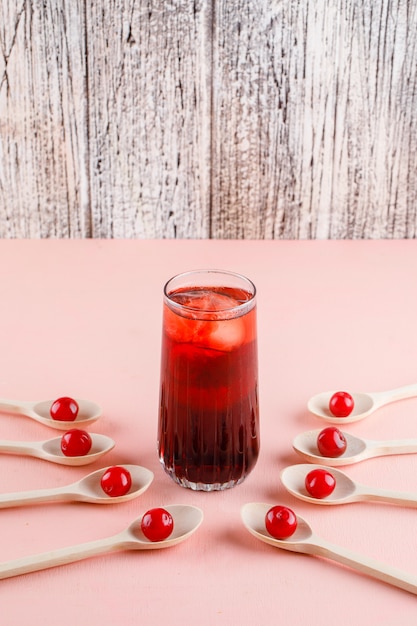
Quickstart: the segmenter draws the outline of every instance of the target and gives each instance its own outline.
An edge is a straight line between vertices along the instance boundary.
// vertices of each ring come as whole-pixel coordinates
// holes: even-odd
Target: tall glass
[[[174,277],[167,282],[164,288],[163,323],[158,449],[160,460],[166,472],[180,485],[197,490],[221,490],[232,487],[242,482],[256,464],[259,448],[258,372],[256,316],[256,289],[253,283],[243,276],[229,272],[213,270],[205,270],[185,273]]]

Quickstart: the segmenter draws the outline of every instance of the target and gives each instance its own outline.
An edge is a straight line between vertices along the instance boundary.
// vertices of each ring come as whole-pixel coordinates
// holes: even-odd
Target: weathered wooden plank
[[[85,50],[84,45],[83,2],[59,0],[55,2],[2,0],[0,6],[0,237],[82,237],[90,235],[89,192],[85,163],[87,149],[85,95]]]
[[[0,0],[0,237],[162,237],[297,238],[417,237],[417,172],[415,157],[417,142],[417,0],[193,0],[110,0],[87,3],[78,1]]]
[[[282,0],[255,2],[218,0],[215,20],[213,131],[214,135],[212,232],[225,238],[323,238],[416,237],[417,176],[415,161],[417,142],[417,50],[416,46],[417,4],[414,0],[296,0]]]
[[[210,155],[211,15],[211,4],[202,0],[193,2],[157,0],[153,1],[114,0],[106,3],[89,3],[87,20],[88,34],[88,55],[90,170],[92,205],[93,235],[97,237],[207,237],[209,233],[210,187]]]

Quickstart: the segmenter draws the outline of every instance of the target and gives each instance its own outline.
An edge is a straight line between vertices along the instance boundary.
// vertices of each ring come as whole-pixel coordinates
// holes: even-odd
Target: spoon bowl
[[[371,394],[354,392],[350,393],[354,402],[354,407],[352,412],[349,416],[343,417],[337,417],[332,414],[329,409],[329,402],[335,391],[330,391],[317,394],[309,400],[307,405],[309,412],[329,423],[338,424],[351,423],[364,418],[377,409],[375,398]]]
[[[195,532],[201,524],[203,520],[203,511],[199,508],[194,506],[174,504],[174,505],[161,506],[172,515],[174,522],[173,532],[167,539],[160,541],[151,541],[144,536],[141,530],[141,524],[142,516],[131,524],[128,529],[134,549],[149,550],[162,549],[172,547],[182,542]]]
[[[373,559],[355,553],[340,546],[334,545],[315,535],[307,521],[301,517],[297,515],[297,529],[292,536],[284,540],[276,539],[267,532],[265,525],[265,516],[272,505],[261,503],[248,503],[241,508],[241,517],[244,525],[251,534],[261,541],[275,547],[294,552],[323,557],[345,565],[367,575],[417,595],[417,577],[381,563]]]
[[[79,407],[79,411],[75,420],[69,421],[62,421],[53,419],[50,415],[50,408],[55,400],[49,400],[34,402],[0,399],[0,412],[9,413],[25,416],[45,425],[58,430],[67,430],[70,428],[85,426],[94,422],[101,416],[102,412],[101,407],[92,401],[80,399],[76,399]]]
[[[335,487],[332,493],[326,497],[321,499],[311,496],[308,492],[305,486],[305,479],[308,473],[316,469],[329,470],[325,466],[310,464],[300,464],[289,466],[283,470],[280,475],[281,481],[287,491],[297,498],[307,502],[322,505],[338,505],[359,502],[380,502],[415,507],[417,506],[417,493],[408,493],[382,489],[366,486],[354,481],[342,471],[332,467],[330,472],[333,476],[335,480]]]
[[[329,391],[320,393],[314,396],[308,401],[307,406],[308,410],[317,417],[327,422],[335,424],[343,424],[356,422],[368,416],[381,407],[389,403],[400,400],[417,396],[417,384],[413,384],[388,391],[380,392],[349,392],[354,401],[354,408],[350,415],[343,417],[336,417],[330,412],[329,405],[330,398],[336,391]]]
[[[101,478],[111,466],[96,471],[89,474],[76,483],[68,486],[68,494],[78,501],[99,504],[108,504],[124,502],[136,498],[148,489],[154,478],[153,472],[145,467],[129,464],[123,464],[122,467],[126,469],[130,474],[132,482],[130,489],[126,494],[119,496],[110,496],[105,493],[101,486]]]
[[[305,501],[317,504],[328,505],[335,505],[355,501],[358,494],[355,482],[350,479],[346,474],[341,471],[333,468],[330,473],[332,474],[336,482],[334,490],[330,495],[322,499],[315,498],[308,493],[305,486],[305,479],[308,473],[316,469],[327,469],[323,466],[311,464],[299,464],[287,467],[281,471],[280,478],[282,483],[289,493],[298,498]]]
[[[267,532],[265,525],[265,517],[272,505],[263,503],[248,503],[243,506],[241,510],[241,517],[244,525],[249,532],[263,542],[273,546],[277,546],[290,551],[301,552],[305,552],[305,548],[300,546],[300,544],[308,541],[312,536],[312,530],[308,523],[301,517],[297,515],[297,527],[295,533],[287,539],[280,540],[273,537]]]
[[[30,442],[12,441],[0,440],[0,453],[13,454],[24,456],[40,458],[49,462],[70,466],[77,466],[86,465],[94,462],[108,452],[115,446],[115,442],[110,437],[100,434],[94,433],[90,433],[92,444],[90,451],[86,455],[78,456],[65,456],[61,449],[61,443],[62,437],[58,437],[44,441]]]
[[[376,441],[359,438],[349,433],[342,431],[346,441],[346,449],[344,453],[338,457],[324,457],[319,451],[317,445],[317,438],[322,430],[314,430],[301,433],[294,438],[293,443],[294,450],[307,461],[311,463],[319,463],[326,466],[335,467],[357,463],[367,459],[382,456],[397,454],[408,454],[417,452],[417,439]]]
[[[146,468],[136,465],[123,465],[124,468],[129,471],[132,481],[131,487],[127,493],[121,496],[113,497],[106,494],[101,487],[101,478],[110,467],[97,470],[87,475],[80,480],[67,486],[13,493],[0,494],[0,508],[8,508],[18,506],[52,502],[80,502],[96,504],[114,504],[124,502],[135,498],[142,494],[150,485],[153,481],[154,475],[151,471]]]
[[[346,449],[344,453],[338,457],[326,457],[321,454],[317,446],[317,438],[321,431],[320,429],[301,433],[294,438],[293,443],[293,449],[307,461],[333,467],[345,465],[357,462],[367,457],[366,451],[368,450],[367,442],[364,440],[343,431],[343,434],[346,440]]]
[[[0,564],[0,579],[7,578],[74,562],[102,554],[123,550],[150,550],[170,548],[186,540],[196,531],[203,521],[203,512],[199,508],[188,505],[172,504],[163,507],[172,515],[174,522],[173,533],[164,541],[152,542],[145,537],[141,530],[141,524],[142,516],[135,520],[128,528],[113,536],[36,555],[22,558]]]

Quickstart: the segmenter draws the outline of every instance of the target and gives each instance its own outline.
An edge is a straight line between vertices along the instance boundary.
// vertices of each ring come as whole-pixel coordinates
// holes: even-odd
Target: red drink
[[[175,481],[184,486],[202,490],[219,490],[239,484],[253,468],[257,460],[259,448],[258,384],[255,288],[249,280],[241,276],[223,272],[208,271],[190,273],[176,277],[165,286],[159,427],[159,456],[165,470]]]

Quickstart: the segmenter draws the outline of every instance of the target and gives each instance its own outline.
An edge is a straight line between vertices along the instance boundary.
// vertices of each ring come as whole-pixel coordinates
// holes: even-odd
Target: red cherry
[[[171,514],[163,508],[155,508],[149,510],[143,515],[141,523],[141,529],[146,538],[153,542],[161,541],[169,537],[173,530],[174,524]]]
[[[123,467],[117,466],[113,466],[106,470],[101,479],[101,486],[104,492],[111,497],[115,497],[122,496],[129,492],[132,484],[131,473]]]
[[[349,416],[352,412],[354,407],[354,401],[351,395],[346,392],[340,391],[333,394],[329,402],[329,409],[333,416],[338,417],[345,417]]]
[[[265,525],[266,529],[270,535],[277,539],[285,539],[293,535],[297,527],[297,518],[294,512],[289,508],[281,505],[277,505],[270,508],[265,517]]]
[[[328,497],[333,491],[336,485],[336,481],[333,475],[325,469],[318,468],[313,470],[308,473],[305,479],[305,487],[309,494],[315,498],[320,499]]]
[[[74,421],[78,415],[79,407],[77,401],[69,397],[61,397],[54,401],[51,406],[50,411],[50,415],[52,419],[59,421]]]
[[[84,456],[90,451],[92,444],[91,436],[86,431],[78,429],[71,429],[64,434],[61,439],[61,449],[64,455],[69,457]]]
[[[334,458],[339,457],[346,451],[347,445],[346,439],[343,433],[337,427],[327,427],[320,432],[317,438],[317,446],[319,451],[322,456]]]

